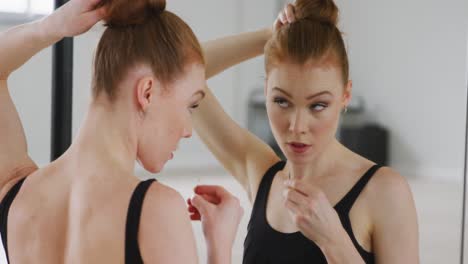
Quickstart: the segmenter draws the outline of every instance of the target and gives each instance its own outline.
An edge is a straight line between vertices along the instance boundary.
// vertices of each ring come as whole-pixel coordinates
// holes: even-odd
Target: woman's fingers
[[[192,206],[196,208],[201,215],[208,214],[209,211],[214,205],[205,200],[202,196],[198,195],[195,195],[191,200]]]
[[[288,188],[283,191],[283,195],[285,198],[285,199],[297,204],[301,205],[309,203],[308,202],[308,200],[306,196],[304,196],[304,194],[298,192],[292,189],[291,189]]]
[[[108,5],[109,1],[103,0],[77,0],[80,1],[79,6],[81,6],[81,10],[84,12],[87,12],[95,10]]]
[[[100,8],[88,12],[82,15],[82,20],[84,21],[91,27],[104,18],[106,14],[106,8],[104,7],[100,7]]]
[[[197,213],[190,214],[190,219],[193,221],[199,221],[201,220],[201,216],[200,213],[197,212]]]
[[[294,6],[295,5],[289,4],[285,7],[284,12],[285,16],[288,23],[294,23],[296,19],[295,15],[295,11]]]
[[[285,12],[281,12],[279,15],[279,21],[281,24],[282,25],[287,24],[288,22],[287,16],[286,16]]]
[[[210,202],[217,204],[226,199],[231,197],[231,194],[221,186],[209,185],[200,185],[195,187],[195,193],[204,197],[207,197],[207,199],[210,199]]]
[[[313,185],[304,181],[298,180],[289,180],[284,182],[285,186],[298,192],[308,197],[313,197],[311,198],[317,197],[317,196],[322,194],[322,192],[320,189]]]
[[[299,214],[300,212],[300,208],[298,204],[293,202],[289,200],[285,200],[285,207],[290,210],[290,212],[294,214],[295,216],[295,214]]]
[[[296,21],[295,10],[295,6],[292,4],[288,4],[282,9],[277,18],[274,24],[274,29],[277,30],[278,30],[283,26],[287,24],[293,23]]]

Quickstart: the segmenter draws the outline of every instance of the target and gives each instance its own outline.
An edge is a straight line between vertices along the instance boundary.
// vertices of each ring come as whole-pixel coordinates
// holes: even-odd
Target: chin
[[[290,157],[286,156],[287,160],[294,164],[301,165],[301,164],[305,164],[309,163],[311,159],[307,157],[303,157],[291,156],[292,155],[288,156]]]
[[[152,163],[151,165],[145,166],[145,169],[149,172],[155,174],[160,173],[164,167],[165,163]]]
[[[313,157],[312,153],[303,154],[299,154],[288,152],[284,154],[287,160],[295,164],[301,165],[302,164],[306,164],[310,163],[313,159]]]

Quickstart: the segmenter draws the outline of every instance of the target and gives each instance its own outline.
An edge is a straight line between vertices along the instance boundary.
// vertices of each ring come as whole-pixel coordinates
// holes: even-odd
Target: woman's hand
[[[319,247],[323,248],[333,245],[339,246],[347,235],[342,226],[341,222],[337,213],[331,205],[326,196],[320,189],[306,182],[298,180],[285,181],[286,188],[283,193],[285,200],[285,205],[298,229],[308,238],[316,243]]]
[[[219,186],[197,186],[195,189],[195,196],[188,200],[189,210],[192,220],[201,220],[203,231],[209,252],[209,255],[226,254],[230,255],[240,221],[243,215],[243,210],[238,199],[223,188]]]
[[[56,35],[61,38],[66,37],[71,37],[79,35],[86,32],[98,22],[104,18],[106,14],[106,6],[99,5],[102,0],[71,0],[43,20],[44,29],[47,33]]]
[[[296,21],[295,12],[295,6],[292,4],[287,4],[284,9],[280,12],[277,18],[274,23],[273,28],[273,32],[274,32],[278,31],[281,27],[287,24],[293,23]]]

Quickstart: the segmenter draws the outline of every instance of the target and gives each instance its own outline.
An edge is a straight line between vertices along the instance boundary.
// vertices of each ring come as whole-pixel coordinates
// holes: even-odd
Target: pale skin
[[[18,115],[9,93],[8,77],[38,52],[65,37],[78,35],[87,31],[105,15],[105,9],[93,9],[100,0],[72,0],[60,9],[42,20],[16,27],[0,34],[0,118],[2,125],[0,129],[0,200],[22,178],[27,178],[12,205],[8,219],[8,252],[12,263],[75,263],[124,263],[125,222],[130,198],[139,180],[133,175],[135,160],[139,160],[143,167],[153,173],[159,172],[175,150],[180,139],[190,137],[192,132],[191,113],[204,96],[205,70],[203,66],[195,64],[187,66],[186,74],[164,88],[146,65],[138,65],[131,69],[120,85],[120,94],[114,103],[103,97],[94,98],[78,135],[67,152],[56,161],[40,169],[29,156],[24,132]],[[143,207],[138,242],[144,263],[198,263],[195,241],[186,207],[181,195],[169,187],[155,182],[147,193]],[[200,196],[193,200],[193,204],[201,213],[208,251],[208,263],[231,263],[231,247],[242,213],[238,200],[220,187],[210,187],[211,192],[218,202],[214,205]],[[228,225],[209,220],[222,217],[232,219]]]
[[[287,158],[287,166],[275,176],[267,203],[267,220],[274,229],[286,233],[299,231],[321,248],[329,263],[364,263],[362,259],[342,225],[333,207],[374,163],[352,152],[339,143],[335,137],[340,115],[351,99],[352,81],[343,82],[340,70],[331,57],[301,65],[285,62],[279,63],[267,74],[265,84],[266,107],[274,136]],[[411,191],[405,178],[391,168],[385,167],[378,170],[361,194],[350,211],[350,216],[353,232],[359,244],[367,251],[375,254],[376,263],[419,263],[417,216]],[[194,114],[195,128],[202,139],[216,157],[244,188],[252,203],[255,199],[260,182],[267,169],[280,160],[269,146],[234,122],[223,110],[221,105],[207,87],[206,98]],[[215,40],[204,45],[207,62],[207,78],[211,77],[220,72],[249,58],[262,54],[263,47],[273,31],[295,21],[293,5],[287,5],[275,22],[274,28]],[[309,144],[308,150],[301,154],[294,151],[295,143]]]

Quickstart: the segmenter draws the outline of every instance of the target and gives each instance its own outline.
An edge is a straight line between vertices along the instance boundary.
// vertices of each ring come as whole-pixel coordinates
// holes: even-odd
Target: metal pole
[[[73,91],[72,83],[73,81],[73,38],[66,38],[54,45],[53,49],[52,94],[51,143],[51,161],[55,160],[65,152],[71,144],[72,136],[72,113]],[[57,9],[69,0],[55,0],[55,9]]]
[[[465,154],[464,159],[463,182],[463,191],[462,212],[461,235],[461,245],[460,252],[461,250],[460,259],[460,264],[464,264],[465,260],[465,253],[464,255],[465,244],[466,230],[465,226],[467,209],[467,188],[468,166],[467,162],[468,158],[468,72],[466,77],[467,83],[467,88],[466,93],[467,99],[466,112],[465,135]],[[468,62],[468,52],[467,54],[467,64]]]

